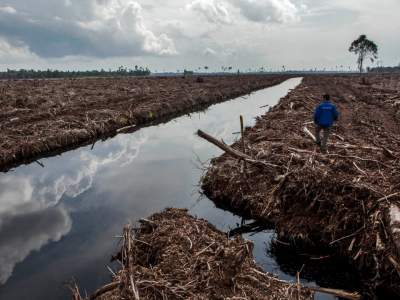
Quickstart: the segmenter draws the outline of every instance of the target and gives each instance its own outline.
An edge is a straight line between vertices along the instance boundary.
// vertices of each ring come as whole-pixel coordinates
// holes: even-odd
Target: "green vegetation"
[[[184,76],[189,76],[194,75],[194,71],[184,69],[184,73],[183,71]]]
[[[367,68],[368,72],[383,73],[400,73],[400,63],[396,66],[389,66],[383,67],[385,66],[379,66],[372,68]]]
[[[357,61],[358,69],[360,73],[363,71],[363,67],[364,59],[370,56],[371,62],[373,62],[377,57],[378,50],[378,46],[372,41],[367,39],[366,35],[360,35],[360,37],[352,42],[351,47],[350,45],[349,51],[357,55],[358,55]]]
[[[146,66],[146,68],[135,66],[134,69],[129,69],[125,67],[121,66],[117,70],[113,70],[109,69],[107,71],[103,69],[99,70],[77,71],[73,71],[47,70],[25,70],[27,69],[14,70],[8,69],[4,72],[0,72],[0,79],[28,79],[51,78],[66,78],[89,77],[96,77],[129,76],[149,76],[151,72]]]

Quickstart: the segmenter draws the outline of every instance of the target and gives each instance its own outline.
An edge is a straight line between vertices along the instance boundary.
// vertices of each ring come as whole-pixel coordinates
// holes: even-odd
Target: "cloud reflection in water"
[[[18,168],[14,173],[0,174],[0,284],[4,284],[10,277],[16,264],[23,261],[32,251],[39,250],[51,241],[58,241],[71,230],[72,224],[68,210],[61,202],[64,195],[73,198],[77,198],[92,187],[96,173],[104,166],[116,165],[122,167],[131,163],[139,155],[141,146],[149,139],[143,134],[138,132],[130,136],[120,135],[111,140],[102,143],[101,151],[91,151],[89,147],[76,150],[59,157],[43,160],[46,167],[41,169],[35,164]]]

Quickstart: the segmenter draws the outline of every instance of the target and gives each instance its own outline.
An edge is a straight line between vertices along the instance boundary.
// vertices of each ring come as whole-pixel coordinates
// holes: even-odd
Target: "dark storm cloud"
[[[108,49],[96,43],[98,39],[95,35],[91,36],[90,33],[83,31],[74,24],[70,22],[62,21],[38,21],[28,20],[18,15],[10,15],[0,14],[0,34],[8,39],[12,44],[17,45],[22,42],[30,47],[31,51],[43,57],[60,57],[68,55],[84,55],[105,56],[108,54],[115,54],[113,55],[123,54],[127,49],[116,48]],[[110,45],[110,42],[106,43],[103,38],[104,44]]]

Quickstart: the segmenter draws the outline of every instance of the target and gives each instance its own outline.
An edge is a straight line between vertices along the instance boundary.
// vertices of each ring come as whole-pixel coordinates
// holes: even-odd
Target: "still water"
[[[207,111],[177,118],[165,124],[144,128],[130,134],[121,134],[109,140],[85,147],[54,157],[41,160],[44,168],[35,162],[0,175],[0,299],[20,300],[31,299],[71,299],[64,283],[74,278],[82,288],[89,293],[110,280],[110,273],[105,266],[116,267],[109,263],[110,257],[119,248],[115,236],[120,234],[125,223],[132,222],[168,207],[188,208],[192,214],[206,219],[222,230],[228,230],[237,226],[242,219],[226,211],[216,208],[210,200],[200,197],[198,184],[202,173],[198,160],[205,162],[211,158],[220,155],[222,151],[194,135],[199,128],[231,144],[239,136],[232,133],[239,131],[239,114],[243,115],[247,126],[253,125],[255,116],[263,114],[268,108],[259,108],[265,105],[274,105],[284,96],[301,82],[301,78],[293,78],[279,85],[223,103],[211,106]],[[275,259],[267,253],[268,242],[274,234],[271,230],[251,235],[246,233],[245,237],[255,242],[254,255],[265,270],[276,273],[283,279],[294,280],[293,276],[282,270]],[[312,279],[303,280],[312,285]]]

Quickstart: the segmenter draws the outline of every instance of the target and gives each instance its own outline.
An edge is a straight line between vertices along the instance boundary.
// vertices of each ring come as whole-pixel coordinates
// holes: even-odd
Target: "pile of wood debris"
[[[357,76],[319,76],[305,77],[303,83],[281,100],[279,104],[257,120],[255,127],[246,129],[243,139],[230,147],[200,131],[199,135],[223,149],[227,153],[213,160],[203,179],[203,187],[207,195],[218,204],[227,206],[240,214],[275,223],[279,237],[331,248],[334,253],[348,257],[349,261],[359,269],[364,282],[366,295],[372,295],[379,289],[387,289],[400,295],[400,235],[400,123],[399,119],[400,79],[398,75],[385,76],[370,76],[363,80]],[[328,146],[328,154],[322,154],[313,139],[313,109],[325,93],[330,94],[342,113]]]
[[[241,76],[208,76],[199,81],[195,76],[186,78],[176,77],[110,78],[94,78],[34,80],[0,80],[0,171],[6,171],[17,164],[31,162],[45,155],[53,155],[81,145],[92,144],[98,139],[113,136],[121,132],[128,132],[136,130],[141,126],[164,121],[180,115],[205,108],[210,105],[250,93],[256,90],[279,84],[291,76],[245,75]]]
[[[116,257],[121,263],[122,269],[114,274],[112,283],[105,285],[87,298],[92,300],[119,299],[286,299],[313,299],[314,290],[347,296],[351,299],[359,299],[358,295],[334,290],[304,287],[297,283],[290,283],[280,280],[275,276],[265,272],[256,265],[252,254],[253,244],[238,236],[230,239],[227,234],[220,231],[206,221],[189,216],[186,210],[178,209],[168,209],[164,212],[155,214],[147,219],[142,219],[140,227],[135,229],[130,226],[126,226],[123,233],[121,250]],[[74,300],[83,300],[76,285],[72,288]]]

